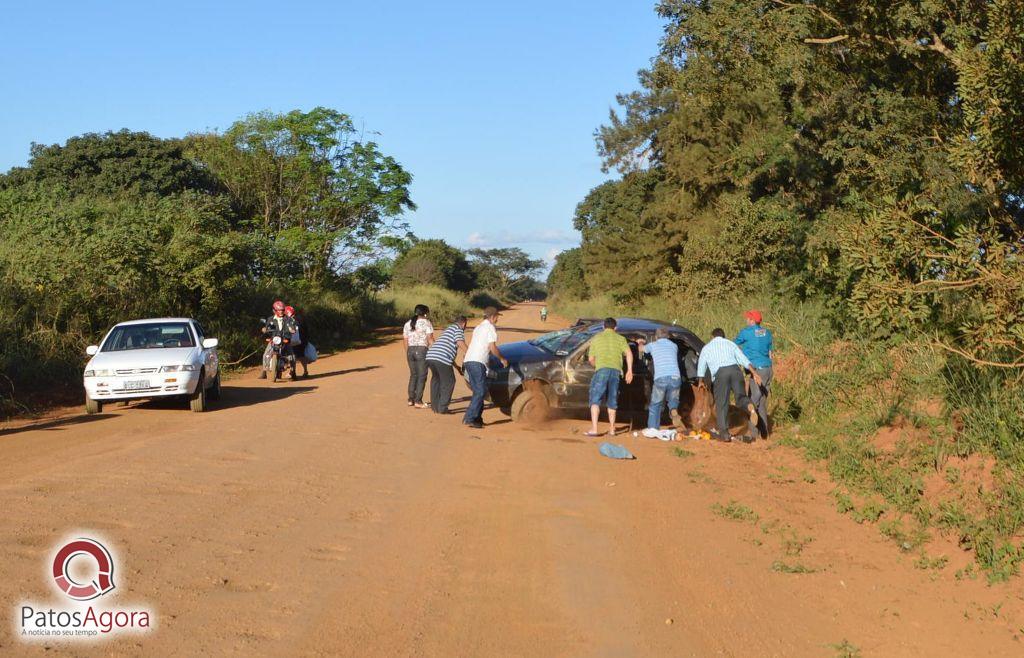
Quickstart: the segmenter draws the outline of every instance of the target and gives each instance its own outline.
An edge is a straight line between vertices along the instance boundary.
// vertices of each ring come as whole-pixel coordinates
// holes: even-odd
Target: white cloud
[[[518,232],[502,231],[494,233],[473,232],[466,237],[466,244],[472,247],[486,248],[522,245],[573,245],[579,241],[578,235],[573,232],[555,229],[544,229],[526,232]]]

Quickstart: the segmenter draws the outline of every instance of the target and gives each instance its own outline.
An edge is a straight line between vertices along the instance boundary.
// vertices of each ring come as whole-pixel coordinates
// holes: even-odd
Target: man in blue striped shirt
[[[648,429],[659,430],[663,403],[667,400],[670,415],[677,429],[683,429],[683,423],[678,411],[681,382],[677,345],[669,339],[669,329],[662,327],[656,330],[654,343],[648,344],[642,339],[637,340],[638,346],[643,353],[651,355],[654,368],[654,377],[649,406]]]
[[[703,348],[698,359],[697,374],[700,379],[699,386],[705,386],[704,377],[709,373],[712,381],[712,392],[716,407],[717,433],[712,432],[713,438],[726,442],[730,441],[728,417],[729,399],[730,393],[735,397],[736,405],[748,411],[751,430],[756,427],[758,420],[757,412],[746,392],[743,370],[749,370],[757,385],[761,385],[761,380],[752,364],[735,343],[726,339],[724,331],[720,328],[712,330],[712,338]],[[748,434],[740,438],[745,442],[753,441],[752,435]]]
[[[456,381],[453,368],[459,347],[466,349],[465,336],[465,329],[468,319],[464,316],[458,316],[454,323],[447,327],[428,349],[425,359],[431,373],[430,394],[430,404],[434,413],[447,414]]]

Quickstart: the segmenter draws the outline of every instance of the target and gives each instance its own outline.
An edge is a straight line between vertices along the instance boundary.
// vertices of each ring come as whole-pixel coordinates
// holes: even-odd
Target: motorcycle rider
[[[278,300],[273,303],[273,314],[265,320],[262,330],[262,334],[279,333],[284,338],[291,339],[292,335],[297,332],[298,328],[293,318],[286,315],[285,310],[286,306],[283,301]],[[290,344],[283,345],[282,354],[289,360],[291,380],[296,378],[294,358]],[[263,356],[264,367],[260,374],[261,379],[266,378],[272,348],[269,342]]]

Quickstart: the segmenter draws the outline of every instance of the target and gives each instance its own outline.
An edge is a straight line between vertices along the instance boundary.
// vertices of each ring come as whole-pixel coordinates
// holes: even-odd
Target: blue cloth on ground
[[[615,459],[635,459],[634,455],[627,450],[624,446],[617,444],[606,442],[602,442],[599,447],[599,450],[601,454],[607,457]]]

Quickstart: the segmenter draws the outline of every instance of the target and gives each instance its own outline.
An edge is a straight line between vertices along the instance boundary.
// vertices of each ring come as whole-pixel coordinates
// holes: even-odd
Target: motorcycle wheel
[[[270,377],[272,383],[276,383],[278,379],[279,375],[279,356],[275,354],[276,355],[271,356],[269,365]]]

